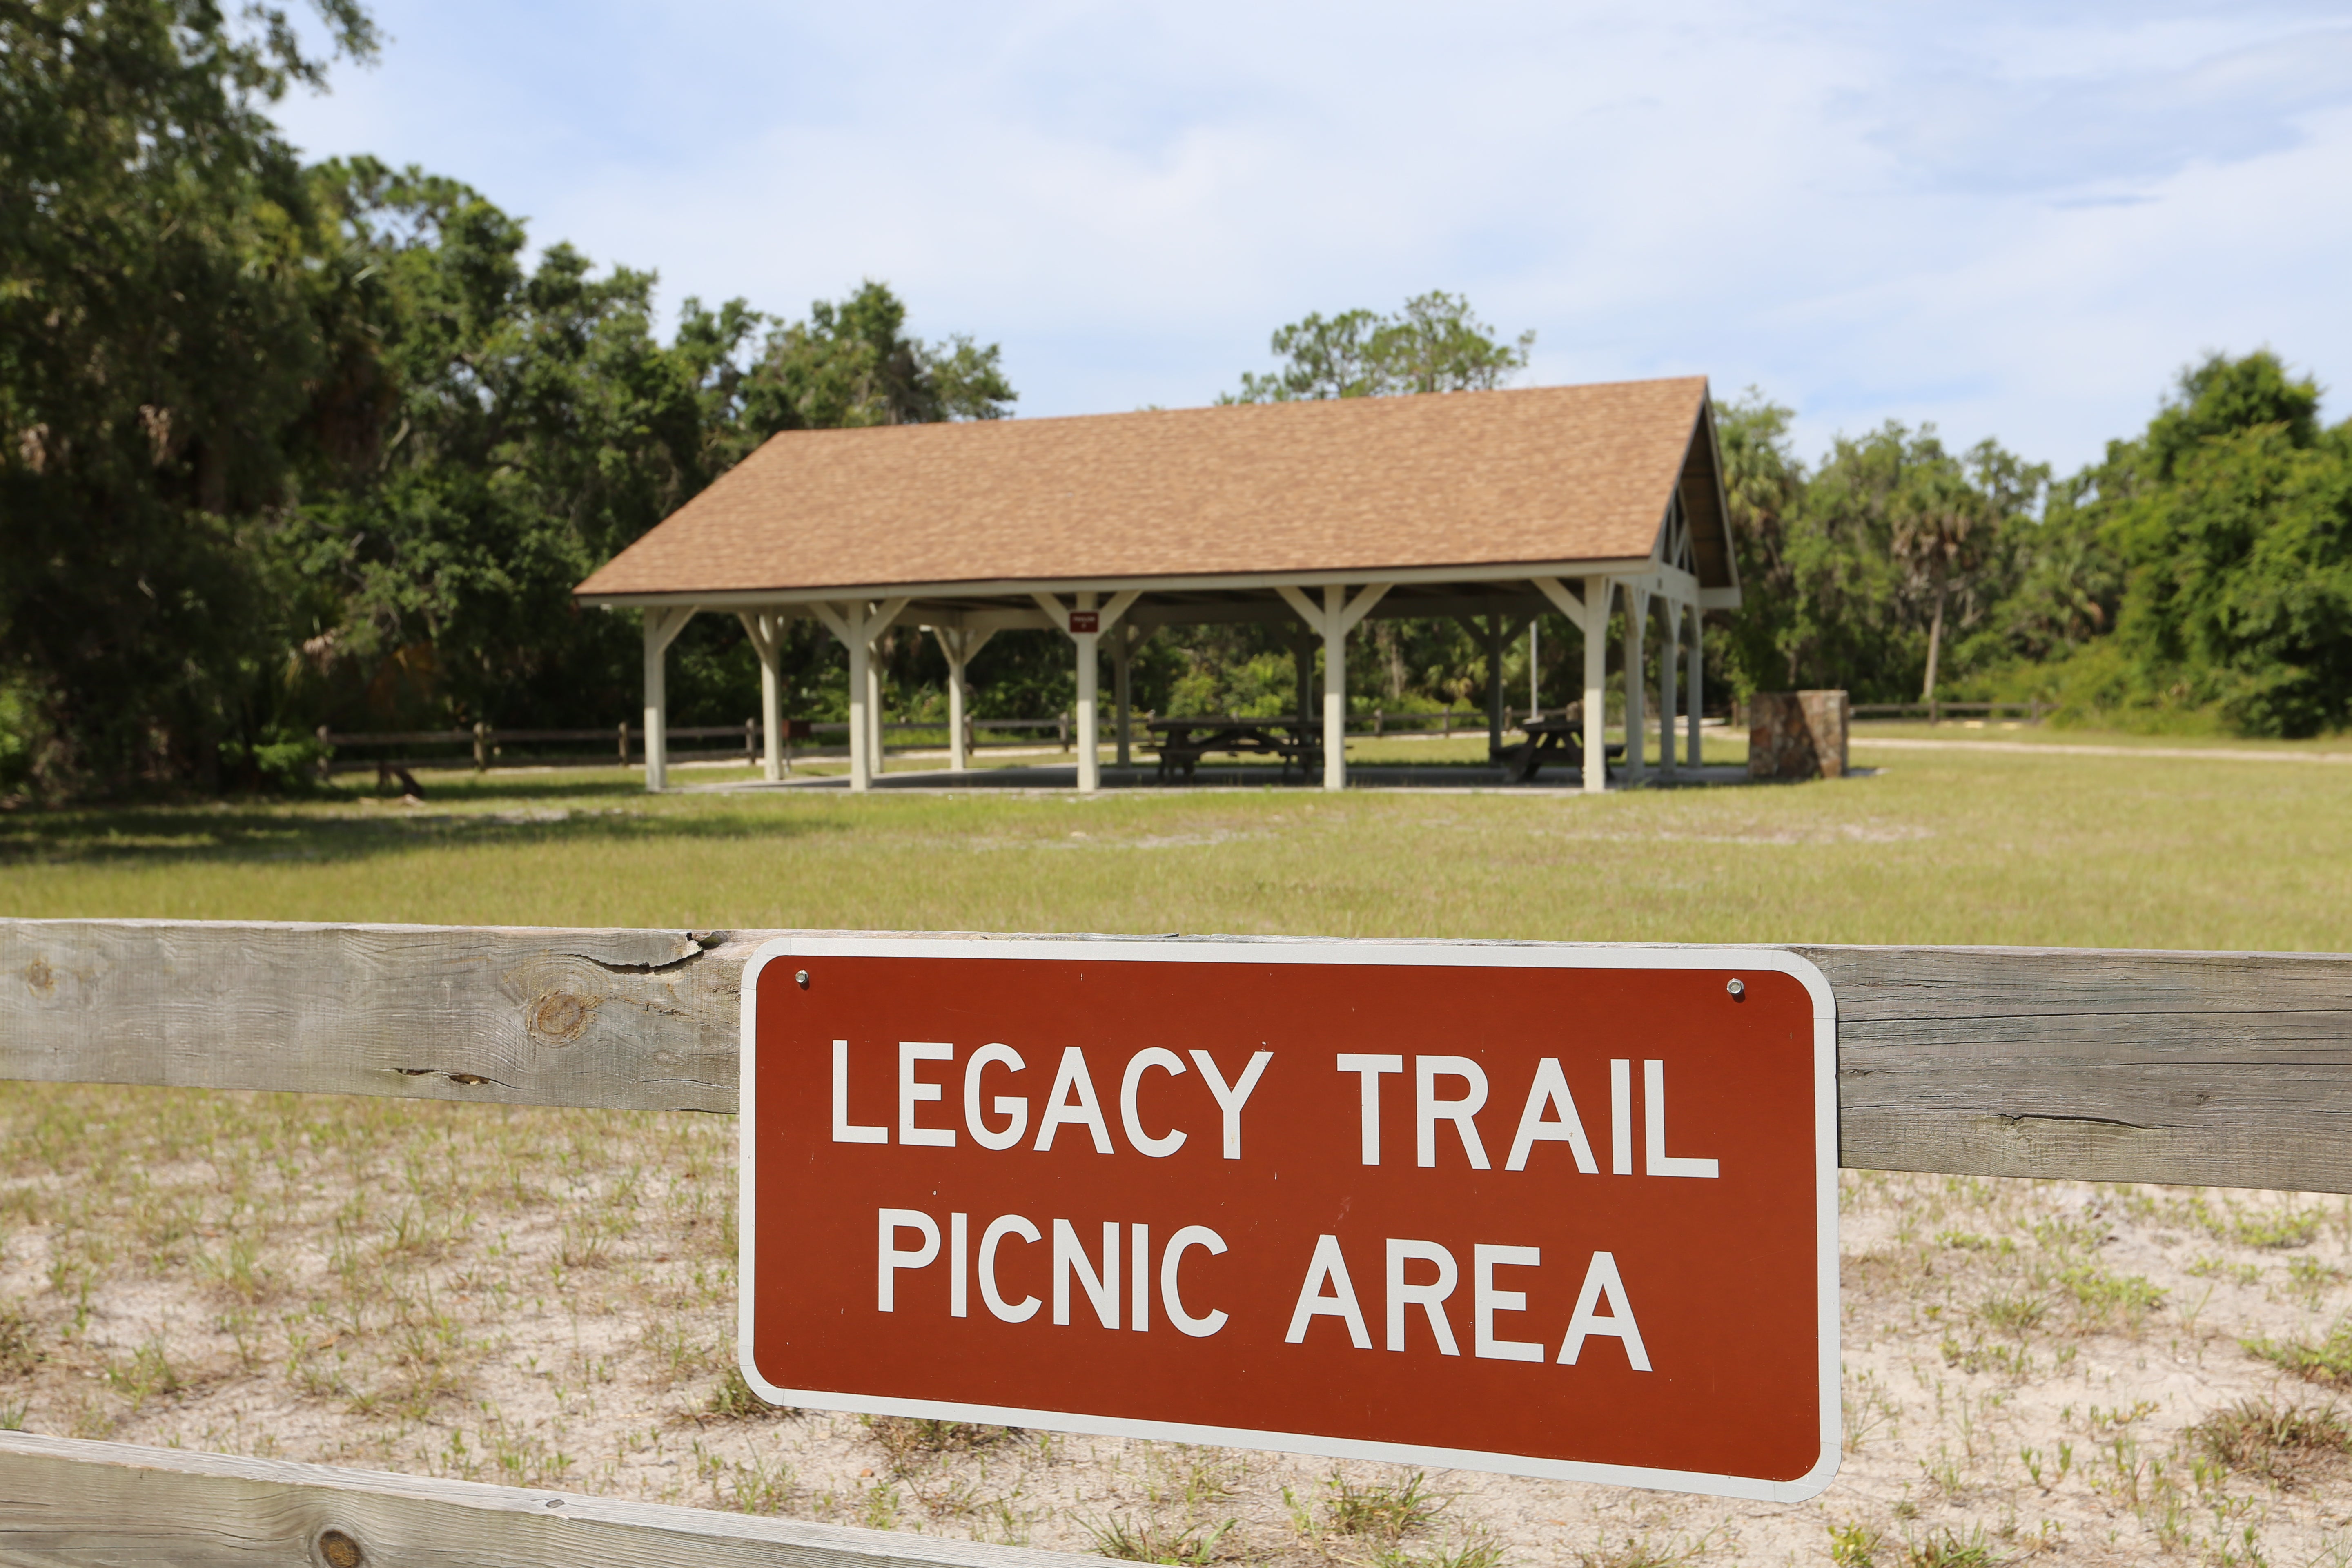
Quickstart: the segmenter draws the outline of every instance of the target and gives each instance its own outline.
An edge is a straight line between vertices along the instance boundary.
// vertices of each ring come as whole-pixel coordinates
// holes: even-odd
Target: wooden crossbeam
[[[736,1110],[739,974],[751,952],[772,932],[0,919],[0,1078],[376,1094],[513,1103],[728,1112]],[[1848,1167],[2352,1192],[2352,955],[1790,945],[1827,974],[1838,1003],[1842,1160]]]

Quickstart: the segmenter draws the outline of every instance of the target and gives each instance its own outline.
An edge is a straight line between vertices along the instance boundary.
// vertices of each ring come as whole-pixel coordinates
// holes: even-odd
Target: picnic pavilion
[[[1045,627],[1067,637],[1075,658],[1077,789],[1099,788],[1098,660],[1111,658],[1120,764],[1128,762],[1129,658],[1161,627],[1222,622],[1295,622],[1323,645],[1323,786],[1345,787],[1346,639],[1367,617],[1481,616],[1491,668],[1510,625],[1554,609],[1583,632],[1582,786],[1605,788],[1604,685],[1611,607],[1623,605],[1627,777],[1645,775],[1645,624],[1664,618],[1655,694],[1661,766],[1675,769],[1677,686],[1685,689],[1686,760],[1698,761],[1703,612],[1739,605],[1707,384],[1695,377],[1575,386],[781,433],[577,587],[580,603],[643,612],[646,784],[665,788],[665,650],[698,610],[737,615],[761,660],[765,775],[781,776],[778,649],[787,617],[814,616],[845,647],[849,667],[851,789],[868,789],[882,753],[877,641],[890,627],[922,627],[937,639],[950,667],[950,768],[964,770],[966,671],[998,630]],[[1302,699],[1312,654],[1301,642]]]

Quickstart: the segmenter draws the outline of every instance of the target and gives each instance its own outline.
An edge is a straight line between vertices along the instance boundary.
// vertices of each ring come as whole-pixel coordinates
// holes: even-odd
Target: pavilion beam
[[[646,788],[650,794],[667,788],[667,751],[666,651],[697,610],[693,605],[647,606],[643,615],[645,763]]]

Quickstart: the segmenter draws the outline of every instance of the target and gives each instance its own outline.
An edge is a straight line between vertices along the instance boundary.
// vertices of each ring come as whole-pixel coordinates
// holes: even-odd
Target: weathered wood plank
[[[1107,1559],[520,1489],[0,1431],[0,1564],[27,1568],[168,1563],[178,1568],[254,1568],[259,1564],[322,1564],[333,1568],[703,1568],[785,1564],[816,1568],[1079,1568]]]
[[[687,931],[158,921],[0,921],[0,1076],[23,1079],[362,1093],[518,1103],[733,1111],[736,1107],[736,984],[748,947]]]
[[[2352,956],[2327,954],[2173,952],[2081,950],[1792,946],[1823,970],[1838,1000],[1842,1162],[1850,1166],[2352,1193]]]
[[[736,1100],[737,982],[749,953],[771,933],[253,924],[225,922],[0,921],[0,1078],[372,1093],[522,1103],[733,1111]],[[1839,999],[1842,1157],[1851,1166],[2352,1192],[2352,956],[2071,950],[1789,946],[1822,967]]]

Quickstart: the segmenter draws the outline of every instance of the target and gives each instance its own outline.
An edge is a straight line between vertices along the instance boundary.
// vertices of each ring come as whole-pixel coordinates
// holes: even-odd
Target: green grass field
[[[1238,1450],[765,1411],[733,1373],[733,1119],[73,1085],[0,1084],[0,1427],[334,1462],[1169,1561],[1325,1568],[1501,1568],[1504,1563],[1990,1563],[2062,1549],[2086,1562],[2352,1563],[2352,1523],[2324,1500],[2352,1480],[2352,1439],[2322,1405],[2352,1378],[2352,1202],[1849,1171],[1843,1181],[1845,1471],[1820,1500],[1788,1510]],[[0,915],[1254,933],[2352,950],[2352,765],[2314,761],[2326,746],[2255,748],[2283,760],[2150,756],[2130,737],[1903,725],[1866,731],[1853,748],[1863,776],[1813,784],[1575,794],[1275,788],[1060,794],[676,793],[654,799],[621,771],[425,774],[425,804],[368,799],[0,813]],[[1384,742],[1377,761],[1476,761],[1483,742]]]
[[[430,800],[419,807],[348,795],[316,803],[18,812],[0,817],[0,912],[12,915],[349,920],[463,923],[1244,932],[1595,940],[1990,943],[2341,951],[2352,942],[2352,765],[1879,749],[1862,738],[1853,760],[1874,775],[1806,785],[1625,792],[1603,797],[1294,789],[1013,795],[643,794],[633,775],[614,772],[425,775]],[[2106,743],[2079,731],[2047,735],[2052,743]]]

